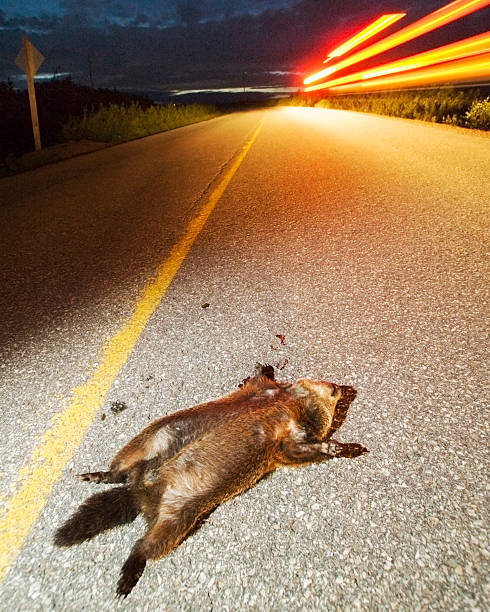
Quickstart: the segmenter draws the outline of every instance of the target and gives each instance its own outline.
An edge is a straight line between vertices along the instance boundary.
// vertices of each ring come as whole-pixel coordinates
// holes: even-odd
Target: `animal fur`
[[[301,379],[292,384],[275,381],[273,367],[258,365],[255,375],[244,380],[240,389],[223,398],[183,410],[162,418],[149,425],[116,454],[108,471],[80,474],[83,480],[99,483],[119,483],[124,485],[92,495],[78,509],[56,532],[54,540],[58,546],[70,546],[91,538],[107,529],[133,521],[142,512],[148,524],[147,532],[136,543],[122,568],[116,595],[126,597],[138,581],[148,560],[161,558],[175,548],[203,518],[222,502],[246,490],[277,467],[294,467],[342,456],[355,457],[368,451],[361,444],[337,442],[330,437],[336,404],[341,396],[341,387],[329,382]]]

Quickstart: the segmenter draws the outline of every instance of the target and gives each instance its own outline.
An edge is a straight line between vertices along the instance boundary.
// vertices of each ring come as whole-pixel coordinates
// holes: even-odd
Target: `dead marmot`
[[[220,399],[186,409],[162,418],[149,425],[116,454],[108,471],[80,474],[84,481],[127,484],[93,495],[56,531],[54,541],[57,546],[70,546],[86,540],[112,527],[133,521],[141,511],[149,526],[144,536],[137,541],[122,568],[116,596],[127,596],[140,578],[148,560],[161,558],[175,548],[198,523],[222,502],[246,490],[277,467],[294,467],[342,456],[355,457],[368,451],[361,444],[337,442],[329,437],[336,405],[341,395],[341,388],[334,383],[305,379],[290,383],[275,381],[273,367],[258,364],[255,375],[244,380],[240,389]]]

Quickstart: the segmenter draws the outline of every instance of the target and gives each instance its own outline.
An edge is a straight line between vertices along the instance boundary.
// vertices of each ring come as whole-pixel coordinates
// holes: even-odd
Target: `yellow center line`
[[[265,121],[265,116],[247,141],[201,209],[188,225],[183,236],[173,247],[168,256],[159,267],[155,278],[143,291],[135,306],[133,314],[104,347],[101,362],[89,380],[81,386],[73,389],[73,397],[64,410],[53,418],[50,428],[43,436],[39,444],[34,450],[30,459],[19,472],[14,488],[14,492],[6,505],[6,510],[0,521],[0,582],[15,558],[47,500],[52,487],[60,476],[66,464],[74,454],[115,378],[126,361],[148,320],[158,305],[193,244],[257,137]]]

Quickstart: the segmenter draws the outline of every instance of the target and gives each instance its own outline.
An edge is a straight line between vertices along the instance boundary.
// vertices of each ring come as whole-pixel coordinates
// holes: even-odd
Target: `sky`
[[[75,81],[100,87],[143,90],[268,86],[300,87],[305,74],[320,68],[327,52],[385,12],[405,12],[404,25],[446,4],[447,0],[99,0],[0,0],[0,81],[15,77],[19,71],[13,63],[25,34],[46,58],[39,74],[70,74]],[[490,22],[490,9],[483,9],[397,50],[398,57],[463,38],[484,31]]]

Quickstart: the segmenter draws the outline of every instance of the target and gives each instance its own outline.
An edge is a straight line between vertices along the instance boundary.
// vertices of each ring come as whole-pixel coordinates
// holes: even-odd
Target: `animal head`
[[[288,393],[299,401],[303,408],[304,412],[304,416],[308,422],[310,433],[320,438],[324,438],[327,434],[332,425],[333,420],[337,403],[342,394],[341,388],[337,384],[329,382],[302,378],[293,383],[287,390]]]

